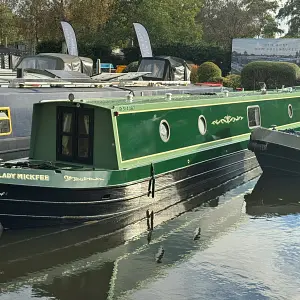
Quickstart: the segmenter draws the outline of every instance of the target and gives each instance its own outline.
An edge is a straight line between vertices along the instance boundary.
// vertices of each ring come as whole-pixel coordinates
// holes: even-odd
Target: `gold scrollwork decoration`
[[[243,120],[244,118],[242,116],[238,116],[234,117],[228,115],[223,118],[222,119],[213,121],[212,124],[214,125],[227,124],[232,123]]]
[[[64,178],[65,181],[79,182],[90,181],[102,181],[105,179],[101,178],[96,177],[98,178],[84,177],[77,177],[65,175]]]

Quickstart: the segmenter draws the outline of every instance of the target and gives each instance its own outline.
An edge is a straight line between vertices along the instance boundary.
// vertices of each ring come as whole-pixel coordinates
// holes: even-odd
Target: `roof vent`
[[[68,99],[72,102],[74,101],[75,97],[73,93],[71,93],[68,95]]]

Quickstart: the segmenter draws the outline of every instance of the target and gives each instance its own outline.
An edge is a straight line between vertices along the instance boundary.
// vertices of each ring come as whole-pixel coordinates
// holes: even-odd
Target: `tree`
[[[279,25],[274,18],[270,15],[268,17],[267,15],[265,19],[264,20],[263,29],[262,27],[261,33],[260,35],[264,38],[275,38],[275,35],[276,33],[281,34],[285,32],[277,26],[279,26]]]
[[[53,41],[62,40],[62,32],[61,28],[60,21],[65,20],[68,13],[68,8],[71,0],[12,0],[17,2],[14,10],[19,19],[19,29],[25,40],[31,45],[32,49],[35,49],[38,44],[43,41],[51,40]]]
[[[19,29],[25,39],[35,46],[39,43],[51,40],[55,42],[59,41],[63,38],[60,21],[65,20],[70,22],[74,28],[79,44],[81,44],[86,48],[91,48],[97,45],[104,45],[108,47],[115,46],[123,47],[137,43],[133,27],[133,22],[138,22],[144,25],[148,31],[153,46],[176,43],[183,43],[188,44],[200,42],[202,33],[201,24],[196,22],[195,18],[199,11],[203,0],[114,0],[0,0],[9,3],[14,8],[13,11],[19,18]]]
[[[18,15],[20,20],[19,25],[22,33],[27,40],[35,47],[38,43],[46,35],[46,31],[48,31],[50,26],[47,23],[47,0],[24,0],[19,2],[18,8],[16,12]]]
[[[210,43],[215,43],[226,48],[231,48],[231,40],[234,38],[240,38],[262,36],[266,29],[269,36],[279,30],[276,26],[271,27],[270,24],[276,25],[270,21],[272,21],[271,13],[275,12],[278,5],[276,1],[260,0],[205,0],[205,3],[198,16],[198,20],[203,23],[203,34],[204,40]],[[273,33],[269,31],[273,29]]]
[[[6,44],[6,42],[12,42],[16,41],[18,35],[18,31],[16,22],[17,20],[11,9],[4,3],[0,1],[0,25],[1,23],[0,30],[0,44]]]
[[[285,4],[279,11],[277,15],[278,19],[282,19],[289,18],[288,22],[289,28],[287,36],[290,37],[299,37],[300,19],[300,0],[288,0]]]
[[[114,13],[113,8],[114,0],[101,0],[103,1],[95,0],[84,0],[86,1],[78,0],[71,0],[69,7],[69,19],[74,27],[76,33],[81,41],[88,41],[99,40],[103,34],[103,29],[105,25],[110,18]]]
[[[150,1],[146,0],[116,0],[113,8],[114,13],[105,28],[107,39],[113,44],[121,46],[130,45],[135,39],[135,35],[133,29],[133,23],[136,22],[143,24],[147,30],[152,44],[156,46],[167,44],[180,42],[185,43],[193,43],[200,40],[202,34],[201,25],[195,22],[195,18],[201,6],[202,1],[196,0],[154,0]]]
[[[255,26],[255,32],[258,37],[267,37],[274,38],[276,33],[284,33],[278,26],[280,26],[273,16],[276,11],[278,7],[278,2],[273,0],[244,0],[243,3],[248,13],[252,18],[253,26]]]

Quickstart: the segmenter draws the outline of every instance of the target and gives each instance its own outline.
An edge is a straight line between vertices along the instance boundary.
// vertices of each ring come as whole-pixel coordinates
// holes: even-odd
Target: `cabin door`
[[[74,107],[58,107],[57,112],[57,160],[91,164],[93,163],[93,145],[94,123],[93,109],[86,109]]]

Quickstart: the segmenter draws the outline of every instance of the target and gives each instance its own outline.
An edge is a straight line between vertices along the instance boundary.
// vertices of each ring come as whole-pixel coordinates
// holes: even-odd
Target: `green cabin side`
[[[197,163],[245,149],[252,129],[258,126],[269,127],[276,125],[278,129],[293,128],[300,128],[300,93],[284,94],[275,93],[268,95],[239,95],[227,98],[223,97],[181,96],[176,97],[172,100],[167,100],[163,97],[136,97],[131,104],[124,99],[113,99],[82,100],[78,102],[64,101],[52,101],[35,104],[33,114],[30,159],[65,163],[73,165],[77,164],[104,170],[120,170],[129,169],[169,160],[177,161],[180,157],[187,161],[184,165]],[[60,135],[59,126],[62,116],[61,112],[74,114],[74,120],[78,120],[86,113],[90,118],[90,138],[91,156],[89,161],[63,158],[59,157],[58,152]],[[78,143],[80,137],[71,134],[72,138]],[[181,163],[168,168],[174,169],[182,167]]]
[[[195,163],[211,158],[207,153],[211,150],[224,149],[214,153],[215,157],[246,149],[251,130],[258,126],[267,127],[274,125],[279,129],[300,127],[300,93],[289,95],[278,94],[267,95],[214,99],[198,101],[191,97],[186,101],[178,102],[172,107],[164,103],[159,105],[149,104],[144,105],[132,104],[126,111],[123,107],[117,117],[117,131],[120,148],[120,160],[123,167],[128,167],[147,164],[180,156],[189,156],[190,164]],[[160,126],[167,126],[168,138],[164,140],[160,135]],[[122,107],[115,107],[116,111]]]

